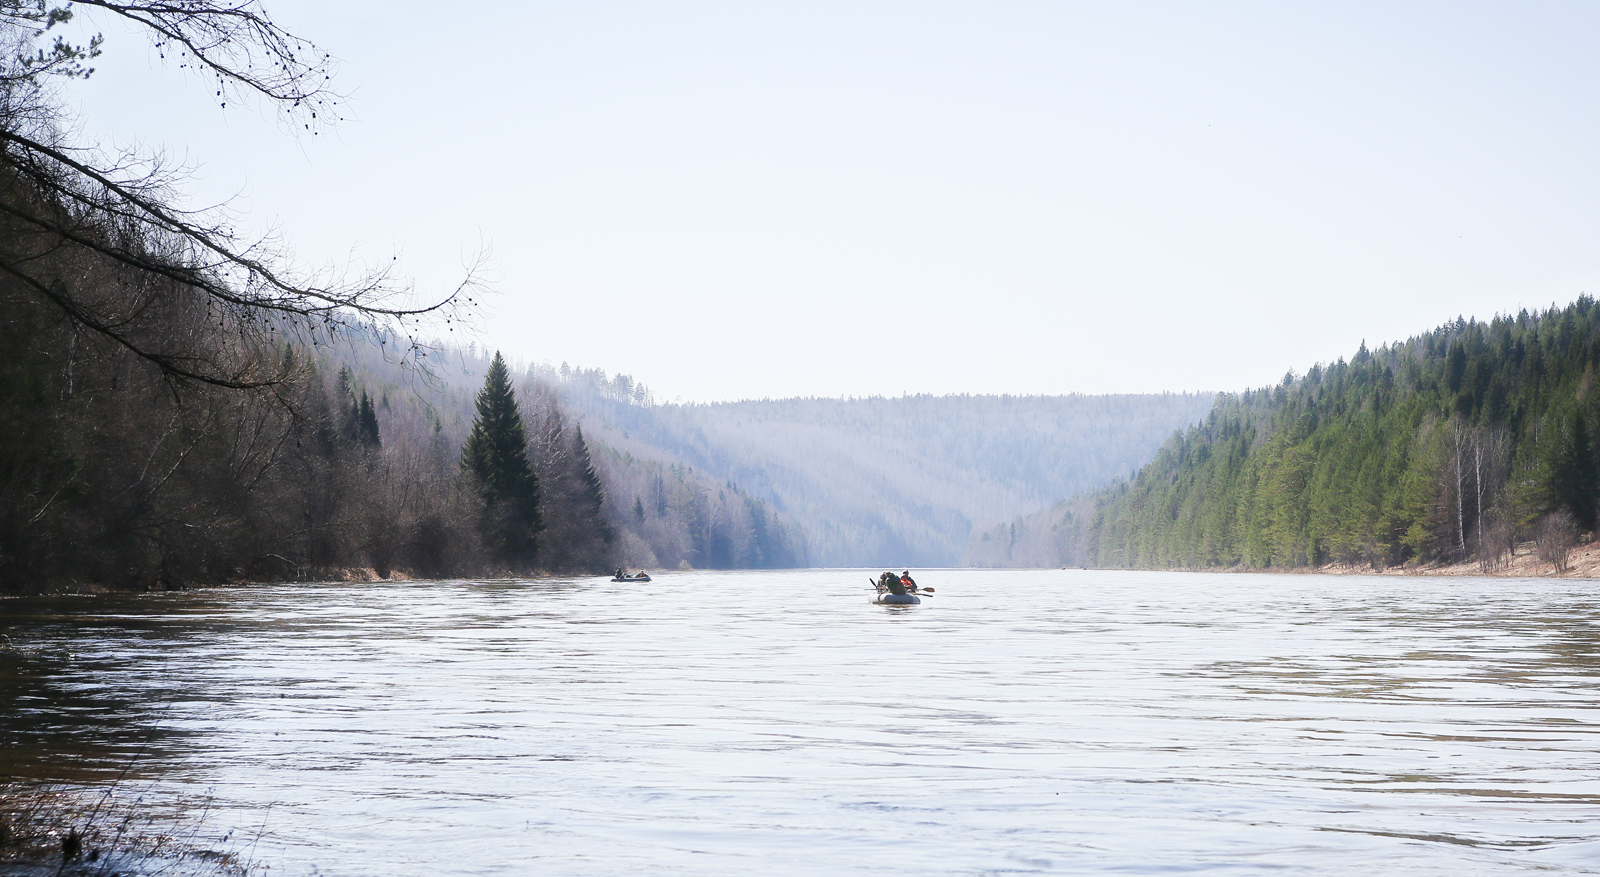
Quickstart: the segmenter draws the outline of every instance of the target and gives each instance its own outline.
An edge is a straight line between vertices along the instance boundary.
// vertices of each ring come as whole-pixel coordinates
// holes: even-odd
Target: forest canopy
[[[1475,561],[1492,570],[1521,545],[1530,544],[1559,567],[1574,541],[1592,536],[1600,509],[1600,395],[1595,382],[1600,360],[1600,305],[1586,295],[1565,307],[1498,316],[1486,322],[1461,318],[1403,342],[1368,348],[1257,391],[1220,395],[1205,421],[1168,439],[1152,461],[1127,482],[987,535],[989,543],[1010,542],[1008,548],[974,546],[987,563],[1009,563],[1006,553],[1029,553],[1028,562],[1138,567],[1293,568],[1336,562],[1380,568]]]

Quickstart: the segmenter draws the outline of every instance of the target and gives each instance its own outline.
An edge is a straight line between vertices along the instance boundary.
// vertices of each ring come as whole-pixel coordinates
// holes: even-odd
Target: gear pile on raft
[[[873,584],[877,592],[870,602],[880,605],[915,605],[921,602],[919,594],[933,594],[934,588],[920,588],[912,578],[908,570],[898,575],[888,571],[883,572]]]

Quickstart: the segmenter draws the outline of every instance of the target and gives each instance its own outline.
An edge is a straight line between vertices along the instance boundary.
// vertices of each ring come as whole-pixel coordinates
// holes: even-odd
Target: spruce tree
[[[526,567],[533,563],[537,550],[537,536],[541,526],[539,484],[526,454],[527,436],[503,357],[497,351],[476,402],[477,415],[462,454],[462,469],[472,480],[484,504],[484,518],[481,525],[482,536],[495,558],[509,565]]]
[[[1564,507],[1573,514],[1581,531],[1593,531],[1596,524],[1597,494],[1600,494],[1600,468],[1596,464],[1596,450],[1582,411],[1574,410],[1569,415],[1557,449],[1557,455],[1552,473],[1552,485],[1556,509]]]
[[[604,488],[602,480],[596,471],[580,426],[575,431],[573,446],[573,463],[579,477],[577,505],[585,520],[586,527],[593,536],[598,553],[607,553],[615,537],[614,530],[606,519],[604,511]],[[609,562],[610,558],[592,557],[591,561]]]
[[[357,436],[360,444],[375,450],[381,446],[381,438],[374,406],[367,392],[363,390],[356,414]]]
[[[350,444],[359,444],[360,426],[360,405],[355,393],[354,375],[348,367],[343,365],[338,372],[335,393],[339,414],[338,430],[340,438]]]

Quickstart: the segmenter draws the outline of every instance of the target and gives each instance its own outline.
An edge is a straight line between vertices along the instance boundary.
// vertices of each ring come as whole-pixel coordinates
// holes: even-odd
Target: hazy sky
[[[347,122],[317,137],[287,135],[258,109],[218,109],[205,82],[165,68],[141,38],[106,20],[107,52],[90,82],[70,87],[87,133],[118,143],[161,145],[202,165],[196,201],[231,197],[252,223],[278,223],[302,260],[388,259],[396,251],[424,291],[451,288],[482,241],[493,247],[492,302],[475,339],[518,356],[629,372],[668,398],[707,400],[770,396],[978,392],[1037,393],[1241,389],[1455,318],[1566,302],[1600,284],[1600,4],[1474,3],[662,2],[481,2],[454,7],[392,0],[265,0],[277,20],[341,58],[338,83],[352,95]]]

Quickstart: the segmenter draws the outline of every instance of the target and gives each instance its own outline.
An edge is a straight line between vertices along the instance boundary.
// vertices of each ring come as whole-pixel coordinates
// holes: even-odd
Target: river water
[[[938,590],[918,608],[869,606],[866,572],[812,570],[758,574],[672,573],[643,588],[596,579],[249,586],[160,595],[0,600],[5,776],[115,792],[118,807],[187,809],[209,839],[237,846],[274,875],[953,874],[1555,874],[1600,871],[1600,584],[1594,581],[1242,575],[1074,571],[924,571],[918,580]]]

